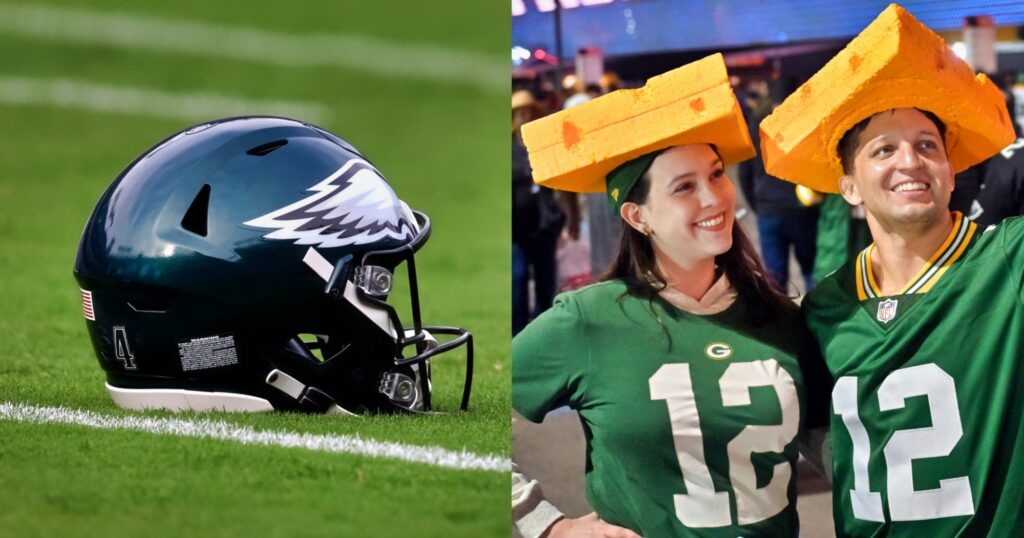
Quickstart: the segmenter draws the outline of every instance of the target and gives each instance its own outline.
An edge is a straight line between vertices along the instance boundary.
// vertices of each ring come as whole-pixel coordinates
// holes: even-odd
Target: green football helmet
[[[430,219],[399,199],[378,170],[351,144],[311,124],[284,118],[242,116],[203,123],[174,134],[142,154],[120,174],[102,196],[84,230],[74,270],[82,295],[87,327],[111,397],[121,407],[238,411],[297,410],[322,413],[431,412],[430,358],[465,344],[466,372],[460,408],[467,409],[472,379],[472,335],[463,328],[422,325],[414,256],[431,235]],[[413,325],[406,327],[389,301],[395,268],[406,263]]]

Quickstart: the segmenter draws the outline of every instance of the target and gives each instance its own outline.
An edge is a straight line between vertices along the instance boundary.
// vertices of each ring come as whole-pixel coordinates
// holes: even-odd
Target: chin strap
[[[464,344],[467,346],[466,375],[460,410],[467,411],[473,370],[473,350],[472,335],[466,330],[454,327],[433,327],[407,330],[402,332],[409,345],[417,345],[417,355],[406,359],[396,358],[395,367],[412,369],[412,377],[400,371],[384,371],[376,390],[397,410],[419,414],[433,414],[430,397],[432,390],[430,375],[430,358]],[[298,402],[298,408],[306,412],[360,416],[340,406],[330,395],[316,387],[307,385],[279,369],[273,369],[268,373],[265,382]],[[432,333],[456,335],[453,340],[440,344]]]
[[[266,383],[286,394],[297,401],[301,410],[311,412],[335,415],[358,416],[340,406],[326,393],[315,387],[305,385],[295,378],[277,369],[273,369],[266,378]]]

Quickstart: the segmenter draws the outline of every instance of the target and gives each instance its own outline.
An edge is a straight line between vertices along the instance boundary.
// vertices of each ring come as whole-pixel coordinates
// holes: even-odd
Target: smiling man
[[[899,6],[891,5],[865,30],[761,124],[762,153],[769,173],[822,191],[839,192],[852,205],[863,205],[874,242],[852,261],[822,281],[803,303],[805,320],[819,344],[833,378],[832,436],[836,532],[841,536],[1010,536],[1024,525],[1024,370],[1020,356],[1024,343],[1024,219],[1010,219],[986,230],[947,208],[957,172],[992,155],[1013,139],[1012,127],[998,90],[982,75],[977,76],[935,35]]]
[[[915,108],[900,108],[877,113],[861,121],[843,135],[838,148],[843,174],[839,182],[840,192],[850,205],[863,205],[874,244],[858,255],[858,296],[884,296],[901,295],[918,281],[914,276],[929,277],[929,283],[940,276],[937,271],[922,271],[942,245],[953,253],[973,235],[975,227],[947,209],[954,183],[953,168],[946,154],[944,141],[946,125],[932,113]],[[950,237],[952,232],[966,227],[971,233]],[[948,264],[955,260],[950,256],[945,258]]]

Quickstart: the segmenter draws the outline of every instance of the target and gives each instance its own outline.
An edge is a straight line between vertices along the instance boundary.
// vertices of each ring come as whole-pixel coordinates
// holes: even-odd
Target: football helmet
[[[426,243],[431,231],[430,218],[401,201],[374,165],[349,143],[311,124],[277,117],[239,117],[202,123],[175,134],[143,153],[123,171],[101,197],[83,233],[74,270],[81,291],[87,327],[111,397],[120,407],[242,411],[293,410],[327,413],[431,411],[430,359],[465,344],[466,366],[461,408],[467,409],[472,379],[472,335],[463,328],[422,325],[414,254]],[[396,268],[405,262],[413,325],[406,327],[389,301]]]

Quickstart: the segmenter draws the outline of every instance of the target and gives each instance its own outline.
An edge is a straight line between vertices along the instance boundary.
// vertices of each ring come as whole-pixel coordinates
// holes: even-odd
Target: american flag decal
[[[91,291],[81,290],[82,295],[83,311],[84,317],[89,320],[94,321],[96,320],[94,312],[92,297]]]

